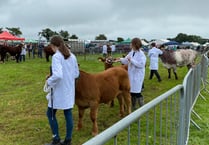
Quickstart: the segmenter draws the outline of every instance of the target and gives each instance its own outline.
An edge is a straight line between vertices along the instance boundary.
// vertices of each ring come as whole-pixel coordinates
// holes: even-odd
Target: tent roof
[[[23,42],[28,43],[38,43],[38,40],[31,39],[27,39]]]
[[[162,44],[167,45],[179,45],[181,44],[175,41],[170,41]]]
[[[121,42],[123,44],[127,44],[131,43],[131,39],[129,38]]]
[[[25,38],[20,38],[13,35],[6,31],[3,31],[0,35],[0,39],[5,40],[25,40]]]

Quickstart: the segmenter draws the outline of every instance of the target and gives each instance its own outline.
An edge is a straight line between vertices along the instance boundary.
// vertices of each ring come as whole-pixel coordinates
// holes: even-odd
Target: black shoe
[[[65,140],[61,142],[61,145],[71,145],[71,139],[65,139]]]
[[[144,100],[143,96],[138,98],[137,99],[138,103],[141,108],[144,104]]]
[[[57,140],[53,139],[54,140],[50,143],[44,144],[47,145],[61,145],[60,140],[61,139],[55,139]]]

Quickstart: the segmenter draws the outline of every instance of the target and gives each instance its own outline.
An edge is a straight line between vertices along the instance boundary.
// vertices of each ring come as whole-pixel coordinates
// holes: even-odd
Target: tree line
[[[49,41],[52,36],[55,35],[61,35],[64,39],[68,40],[69,39],[78,39],[78,36],[74,34],[70,35],[68,31],[64,30],[60,30],[59,32],[54,31],[49,28],[44,28],[46,29],[42,29],[42,31],[38,32],[38,34],[36,35],[43,37],[48,41]],[[179,33],[175,38],[168,38],[166,39],[176,41],[180,43],[188,41],[189,42],[197,42],[201,44],[203,44],[207,42],[209,42],[209,39],[203,38],[199,36],[195,35],[188,35],[183,33]],[[22,33],[19,27],[14,27],[8,28],[10,27],[5,27],[10,33],[16,36],[21,36],[22,34]],[[100,34],[94,38],[96,39],[94,40],[107,40],[107,36],[106,38],[105,34]],[[121,37],[118,37],[116,41],[119,42],[123,41],[125,40]],[[0,34],[3,30],[3,28],[0,28]]]

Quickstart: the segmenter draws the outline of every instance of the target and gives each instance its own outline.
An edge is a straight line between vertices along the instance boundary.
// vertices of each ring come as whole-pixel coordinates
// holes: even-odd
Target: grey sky
[[[191,35],[198,35],[204,38],[209,38],[209,32],[207,29],[209,26],[209,8],[208,10],[209,0],[44,0],[40,1],[34,0],[0,0],[0,19],[1,23],[0,27],[20,27],[20,29],[23,33],[23,37],[28,38],[33,38],[38,39],[38,32],[42,31],[42,29],[49,28],[55,31],[66,30],[71,34],[69,35],[76,34],[81,39],[93,39],[100,34],[105,34],[108,39],[116,39],[117,37],[130,38],[136,37],[148,39],[156,39],[173,38],[179,33],[185,33]]]

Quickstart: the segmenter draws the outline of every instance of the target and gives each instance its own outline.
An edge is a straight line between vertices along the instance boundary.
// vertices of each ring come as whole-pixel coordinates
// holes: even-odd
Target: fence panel
[[[195,123],[191,118],[191,113],[194,112],[193,108],[197,100],[201,93],[201,80],[203,80],[204,84],[208,83],[206,79],[207,77],[208,67],[209,62],[207,57],[209,52],[207,52],[207,55],[203,55],[201,62],[195,67],[189,70],[189,71],[185,77],[182,85],[178,85],[143,106],[116,123],[112,126],[99,134],[82,145],[104,145],[115,144],[113,145],[122,144],[128,144],[126,145],[135,144],[139,145],[141,144],[146,145],[150,144],[171,145],[179,145],[188,144],[189,134],[190,122]]]

